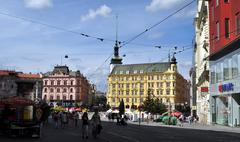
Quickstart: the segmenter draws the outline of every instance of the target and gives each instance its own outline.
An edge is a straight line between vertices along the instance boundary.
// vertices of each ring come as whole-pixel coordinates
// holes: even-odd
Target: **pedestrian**
[[[95,108],[94,113],[91,119],[92,125],[92,133],[94,138],[96,138],[97,134],[100,134],[102,128],[100,116],[98,112],[98,109],[96,109]]]
[[[61,116],[62,125],[62,129],[64,129],[68,123],[68,116],[66,112],[63,112]]]
[[[58,116],[58,112],[54,112],[53,114],[53,118],[55,125],[55,129],[58,129],[58,118],[59,120]]]
[[[117,125],[121,125],[120,121],[121,119],[119,112],[117,115]]]
[[[84,139],[84,138],[88,139],[88,127],[89,123],[88,114],[87,112],[84,112],[82,116],[82,139]]]
[[[183,126],[184,116],[181,114],[178,119],[179,120],[179,124],[182,128]]]
[[[78,127],[78,113],[77,112],[73,112],[73,116],[74,122],[75,127]]]

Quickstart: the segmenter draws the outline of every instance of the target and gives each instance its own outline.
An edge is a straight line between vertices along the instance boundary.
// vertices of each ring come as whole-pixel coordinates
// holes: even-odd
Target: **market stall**
[[[11,136],[22,136],[29,135],[33,137],[40,137],[40,129],[41,129],[40,125],[43,112],[42,111],[32,100],[19,96],[12,96],[14,97],[10,97],[2,99],[0,101],[1,116],[0,117],[1,121],[0,122],[0,132],[6,135]]]

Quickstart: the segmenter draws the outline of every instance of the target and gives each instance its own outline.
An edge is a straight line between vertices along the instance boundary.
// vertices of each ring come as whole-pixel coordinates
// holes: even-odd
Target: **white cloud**
[[[106,17],[111,13],[112,9],[109,7],[105,5],[102,5],[102,6],[95,10],[90,9],[88,13],[89,14],[84,15],[81,17],[81,21],[85,21],[89,20],[94,19],[98,16],[101,16]]]
[[[186,9],[185,9],[175,15],[175,17],[179,18],[186,17],[186,18],[190,17],[194,17],[196,15],[197,11],[196,7],[192,7],[194,8]]]
[[[169,9],[181,3],[182,2],[184,1],[180,0],[152,0],[150,4],[145,7],[146,11],[154,12],[160,10],[165,9]]]
[[[25,7],[29,8],[40,9],[48,7],[51,7],[52,5],[52,0],[24,0],[25,6]]]

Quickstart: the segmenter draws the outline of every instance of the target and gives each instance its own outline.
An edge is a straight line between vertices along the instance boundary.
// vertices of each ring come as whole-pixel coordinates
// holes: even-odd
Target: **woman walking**
[[[83,140],[84,138],[88,139],[88,127],[89,123],[88,114],[89,113],[85,112],[84,113],[82,116],[82,136]]]

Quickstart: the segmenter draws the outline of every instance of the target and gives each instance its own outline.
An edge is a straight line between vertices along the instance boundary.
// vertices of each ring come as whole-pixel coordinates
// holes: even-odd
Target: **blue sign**
[[[219,85],[219,91],[222,92],[234,91],[234,87],[233,83],[229,83],[225,84]]]

